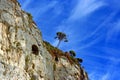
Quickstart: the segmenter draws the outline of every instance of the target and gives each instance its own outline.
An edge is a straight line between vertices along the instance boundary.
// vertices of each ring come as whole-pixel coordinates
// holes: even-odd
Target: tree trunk
[[[61,41],[60,39],[56,47],[58,48],[61,42]]]

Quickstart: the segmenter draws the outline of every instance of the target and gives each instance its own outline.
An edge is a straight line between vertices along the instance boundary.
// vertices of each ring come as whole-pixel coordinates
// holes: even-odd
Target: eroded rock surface
[[[59,62],[55,62],[53,58],[46,49],[43,45],[43,42],[41,37],[41,33],[37,28],[37,27],[32,19],[32,18],[30,14],[25,12],[20,8],[19,3],[15,0],[0,0],[0,80],[87,80],[87,76],[84,70],[77,65],[71,65],[67,59],[66,57],[61,57],[59,60]]]

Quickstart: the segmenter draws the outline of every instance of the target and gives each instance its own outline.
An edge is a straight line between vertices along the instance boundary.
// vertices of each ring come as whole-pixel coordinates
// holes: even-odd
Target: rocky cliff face
[[[71,65],[67,58],[68,57],[59,57],[59,61],[56,62],[53,56],[51,56],[51,55],[44,46],[44,44],[41,37],[41,33],[37,28],[37,27],[33,21],[32,22],[32,17],[30,14],[23,11],[21,9],[18,2],[15,0],[0,0],[0,80],[88,80],[87,76],[84,70],[79,66],[75,64],[73,65]]]

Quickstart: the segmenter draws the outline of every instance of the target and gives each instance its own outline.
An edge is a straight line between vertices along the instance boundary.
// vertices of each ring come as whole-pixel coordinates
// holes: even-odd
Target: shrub
[[[72,50],[69,51],[69,52],[72,57],[75,57],[76,55],[76,53]]]
[[[49,42],[43,41],[44,48],[45,46],[47,50],[54,58],[55,56],[55,61],[58,61],[61,56],[65,56],[69,61],[71,65],[73,64],[77,64],[79,67],[80,63],[79,65],[80,59],[76,60],[78,59],[74,58],[76,56],[74,51],[72,50],[68,52],[64,52],[57,48],[51,45]],[[72,53],[72,57],[71,55]],[[71,53],[71,54],[70,55],[70,53]],[[74,57],[73,58],[73,56],[74,56]]]
[[[84,61],[80,58],[76,58],[80,64],[81,63]]]

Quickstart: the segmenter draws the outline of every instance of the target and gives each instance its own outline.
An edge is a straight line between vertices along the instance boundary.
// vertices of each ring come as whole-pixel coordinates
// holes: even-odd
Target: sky
[[[53,45],[56,46],[58,42],[58,41],[53,38],[56,36],[56,32],[60,31],[66,33],[69,42],[66,43],[62,42],[59,47],[61,49],[64,51],[74,50],[75,51],[77,56],[75,56],[83,59],[83,61],[82,65],[88,74],[90,80],[120,80],[120,68],[119,70],[120,64],[120,5],[119,0],[17,0],[20,2],[22,9],[32,14],[33,18],[37,25],[40,31],[42,31],[42,35],[43,39],[49,42]]]

